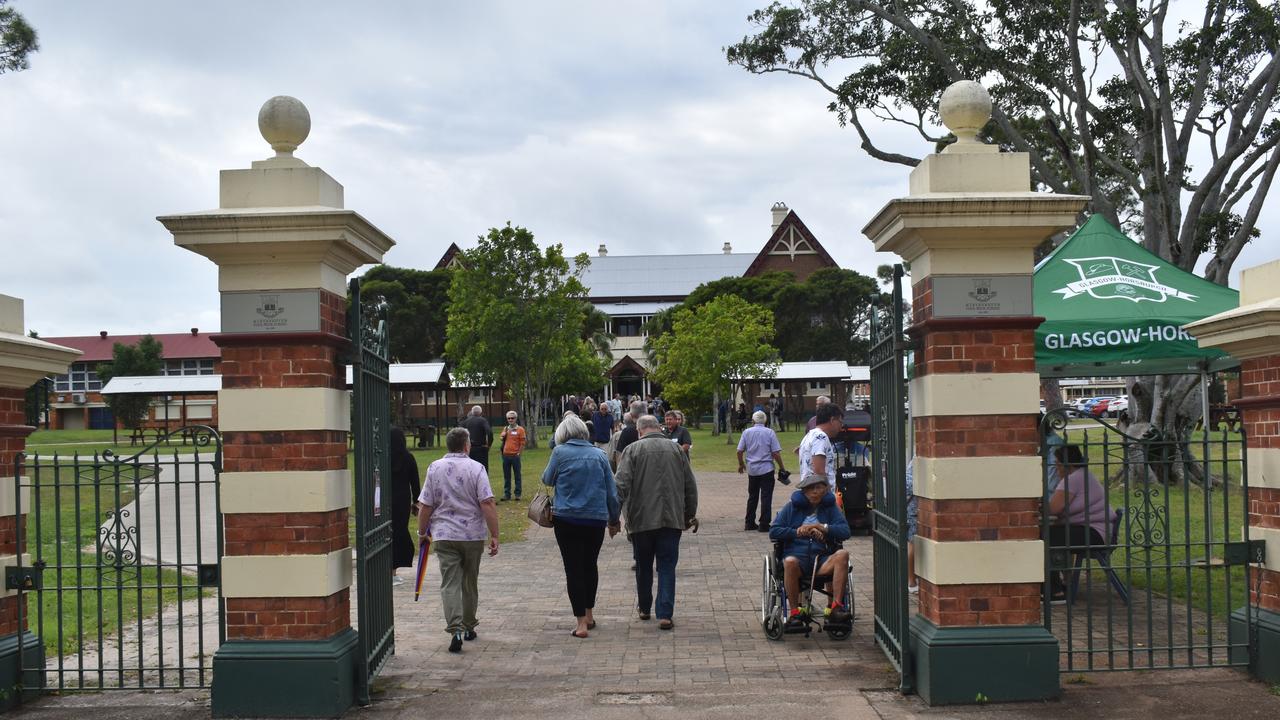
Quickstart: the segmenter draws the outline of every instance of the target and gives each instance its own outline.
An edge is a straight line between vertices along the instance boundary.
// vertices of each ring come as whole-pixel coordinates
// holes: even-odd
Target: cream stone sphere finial
[[[262,136],[280,156],[291,156],[293,152],[308,137],[311,126],[310,115],[305,105],[296,98],[280,95],[267,100],[260,109],[258,116],[258,126]]]
[[[966,144],[979,143],[978,134],[991,117],[992,103],[991,98],[986,89],[979,83],[974,81],[965,80],[953,83],[943,92],[939,104],[939,114],[943,123],[957,138],[957,144]]]

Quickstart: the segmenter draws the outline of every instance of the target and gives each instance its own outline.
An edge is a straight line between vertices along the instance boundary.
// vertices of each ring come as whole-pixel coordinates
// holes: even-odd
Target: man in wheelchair
[[[831,600],[824,613],[826,624],[841,625],[851,623],[852,616],[845,602],[849,560],[848,551],[839,545],[850,537],[851,531],[844,513],[838,508],[826,476],[811,474],[801,480],[789,503],[779,511],[770,529],[769,538],[782,546],[783,582],[790,612],[786,620],[786,630],[791,632],[804,631],[808,626],[808,606],[800,602],[801,580],[831,585],[826,590]],[[815,586],[810,591],[823,589]]]

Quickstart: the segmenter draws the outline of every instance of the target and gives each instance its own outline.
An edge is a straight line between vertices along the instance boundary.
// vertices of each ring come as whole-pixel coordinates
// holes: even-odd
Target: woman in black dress
[[[392,533],[394,585],[404,582],[397,573],[399,568],[413,566],[415,547],[408,527],[411,512],[416,511],[420,485],[418,467],[415,459],[408,449],[405,434],[400,428],[392,428],[390,435],[390,456],[392,488],[392,511],[393,529]]]

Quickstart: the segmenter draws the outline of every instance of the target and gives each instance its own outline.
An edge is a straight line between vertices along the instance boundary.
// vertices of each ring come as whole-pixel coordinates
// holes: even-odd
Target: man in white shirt
[[[843,428],[843,410],[832,402],[818,408],[815,427],[804,436],[799,449],[800,469],[802,478],[812,474],[825,475],[833,493],[836,487],[836,454],[831,437],[837,435]]]

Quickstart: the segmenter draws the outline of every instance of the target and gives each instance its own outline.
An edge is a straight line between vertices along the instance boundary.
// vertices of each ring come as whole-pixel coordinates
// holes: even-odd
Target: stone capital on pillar
[[[894,252],[910,263],[913,284],[933,274],[1031,274],[1034,265],[1031,250],[1055,232],[1072,227],[1089,197],[1032,192],[1028,153],[1003,153],[977,140],[973,127],[982,128],[990,117],[991,100],[980,84],[960,81],[947,89],[940,102],[939,114],[958,139],[940,153],[928,155],[910,173],[909,196],[890,201],[862,230],[880,252]]]
[[[862,230],[879,251],[894,252],[910,263],[914,373],[909,390],[914,436],[914,483],[920,518],[913,545],[920,590],[911,641],[919,693],[931,704],[971,703],[976,691],[996,701],[1041,699],[1058,695],[1058,642],[1040,623],[1045,554],[1040,527],[1041,487],[1037,435],[1039,381],[1034,362],[1034,329],[1039,323],[1030,303],[1034,248],[1056,232],[1073,227],[1089,197],[1032,192],[1029,155],[1003,152],[977,139],[990,117],[991,99],[978,83],[959,81],[944,91],[938,113],[958,140],[942,152],[925,157],[911,173],[908,196],[890,201]],[[1001,297],[1026,295],[993,311],[989,302],[966,300],[967,289],[1000,287]]]
[[[219,266],[219,289],[223,292],[320,288],[344,296],[346,276],[361,265],[379,262],[395,242],[358,213],[344,208],[343,187],[320,168],[310,166],[291,154],[310,133],[310,116],[301,102],[281,95],[266,102],[259,115],[259,129],[278,155],[253,163],[251,168],[221,171],[219,208],[156,218],[174,235],[175,244],[209,258]]]
[[[27,336],[25,331],[22,299],[0,295],[0,387],[19,388],[24,390],[43,378],[67,373],[68,366],[83,352]]]
[[[1249,538],[1265,542],[1264,562],[1249,567],[1248,587],[1254,607],[1251,613],[1240,607],[1231,614],[1231,632],[1234,637],[1252,637],[1257,641],[1249,660],[1251,673],[1270,684],[1280,682],[1280,259],[1242,271],[1239,307],[1186,325],[1184,329],[1196,337],[1200,347],[1221,349],[1240,361],[1241,396],[1236,402],[1242,413],[1247,446],[1246,458],[1249,511],[1247,517]]]

